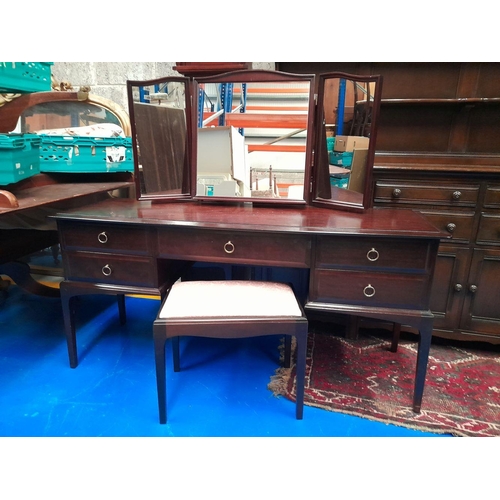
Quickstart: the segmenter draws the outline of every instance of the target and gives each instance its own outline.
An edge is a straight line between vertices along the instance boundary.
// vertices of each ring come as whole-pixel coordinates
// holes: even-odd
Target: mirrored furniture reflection
[[[370,207],[372,199],[372,168],[376,139],[377,122],[382,84],[379,76],[365,77],[340,73],[323,74],[317,83],[313,75],[301,75],[259,70],[255,71],[238,71],[194,79],[175,77],[144,81],[128,81],[127,86],[136,164],[136,179],[138,199],[160,201],[191,199],[206,201],[299,205],[310,204],[353,211],[362,211]]]

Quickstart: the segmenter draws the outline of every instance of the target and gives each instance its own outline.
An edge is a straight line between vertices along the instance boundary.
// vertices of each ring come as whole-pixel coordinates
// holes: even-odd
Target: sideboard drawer
[[[486,190],[484,198],[484,207],[487,208],[500,209],[500,184],[488,184]]]
[[[231,231],[210,231],[183,229],[158,230],[158,248],[159,256],[163,258],[180,258],[201,261],[238,263],[259,265],[264,262],[268,265],[276,265],[294,267],[309,267],[311,239],[307,236],[301,236],[272,233],[261,235],[254,233]]]
[[[474,221],[475,213],[471,212],[456,213],[454,212],[428,212],[424,210],[419,211],[424,215],[438,228],[448,233],[452,237],[449,239],[444,240],[463,243],[468,243],[472,240],[473,236]]]
[[[492,244],[496,245],[500,244],[500,216],[498,216],[482,213],[481,216],[478,233],[477,234],[477,243]]]
[[[82,249],[95,250],[101,252],[116,252],[128,254],[146,255],[148,252],[148,232],[146,228],[135,226],[120,226],[111,224],[97,223],[93,224],[77,223],[68,224],[59,222],[60,226],[61,241],[65,249]]]
[[[429,264],[428,242],[412,239],[388,239],[373,237],[324,237],[318,240],[317,247],[315,268],[335,268],[344,267],[357,268],[362,267],[370,269],[396,269],[400,271],[421,272],[426,272]]]
[[[449,206],[474,206],[477,204],[479,192],[479,184],[458,185],[440,184],[433,182],[427,183],[415,181],[391,181],[377,180],[375,188],[375,201],[380,203],[409,204],[427,204]]]
[[[377,273],[356,271],[332,270],[317,269],[315,273],[309,293],[309,300],[327,303],[350,304],[378,307],[389,307],[415,309],[424,309],[428,308],[429,298],[427,293],[428,287],[428,275]]]
[[[67,252],[64,256],[64,262],[66,273],[66,279],[81,281],[90,281],[100,283],[119,283],[123,285],[138,286],[149,286],[154,287],[158,286],[155,261],[152,259],[139,257],[110,255],[97,253],[77,252]]]

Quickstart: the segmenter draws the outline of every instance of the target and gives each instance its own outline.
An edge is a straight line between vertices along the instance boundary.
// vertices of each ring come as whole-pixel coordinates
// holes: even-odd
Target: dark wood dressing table
[[[61,245],[65,279],[61,284],[61,294],[71,367],[78,365],[74,317],[76,296],[88,294],[113,294],[119,297],[121,318],[124,319],[123,294],[134,293],[163,295],[170,285],[183,273],[184,264],[192,261],[310,269],[309,292],[305,307],[307,311],[334,312],[387,320],[412,326],[420,332],[413,402],[413,408],[417,413],[421,407],[432,329],[433,317],[429,309],[429,295],[439,241],[443,234],[421,215],[412,211],[371,209],[359,214],[309,206],[297,207],[257,206],[249,204],[214,204],[194,201],[157,204],[147,201],[116,199],[97,203],[56,215]]]

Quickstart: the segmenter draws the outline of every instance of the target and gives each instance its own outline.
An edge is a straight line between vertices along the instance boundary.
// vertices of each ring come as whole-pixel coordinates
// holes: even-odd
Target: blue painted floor
[[[168,424],[160,425],[158,420],[152,334],[152,325],[159,306],[159,300],[127,297],[127,324],[120,325],[114,296],[81,297],[77,317],[77,335],[80,365],[74,370],[69,367],[60,303],[58,299],[43,298],[27,294],[12,284],[0,306],[0,436],[28,437],[98,437],[160,437],[165,436],[194,437],[308,437],[379,436],[418,437],[435,435],[305,406],[303,421],[295,420],[295,404],[282,397],[275,397],[266,387],[279,363],[278,336],[241,340],[181,339],[181,372],[174,374],[170,363],[167,374],[168,396]]]

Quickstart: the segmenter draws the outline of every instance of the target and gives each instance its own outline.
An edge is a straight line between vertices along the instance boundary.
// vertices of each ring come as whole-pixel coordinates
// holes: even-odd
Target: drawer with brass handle
[[[212,262],[229,262],[259,265],[263,260],[268,265],[274,265],[297,267],[309,267],[310,237],[275,233],[270,235],[232,231],[208,231],[177,228],[169,228],[158,230],[158,250],[160,258],[179,258]]]
[[[369,269],[383,268],[411,272],[427,272],[429,263],[428,243],[422,240],[396,239],[388,239],[372,237],[322,237],[317,244],[315,268],[329,268],[348,267],[353,268],[365,267]]]
[[[428,305],[429,300],[428,293],[428,276],[420,274],[406,274],[374,273],[358,271],[315,269],[309,292],[309,300],[328,303],[367,305],[365,306],[425,309]]]
[[[68,224],[63,222],[59,222],[61,242],[65,249],[70,249],[95,250],[101,252],[117,252],[127,254],[131,254],[144,255],[148,253],[148,233],[146,228],[134,226],[120,227],[112,224],[96,223],[95,224],[75,223]]]
[[[83,252],[67,252],[64,257],[65,272],[67,279],[81,281],[90,281],[100,283],[118,283],[133,286],[145,286],[158,287],[158,280],[155,263],[152,259],[140,257],[111,255],[97,253]]]

